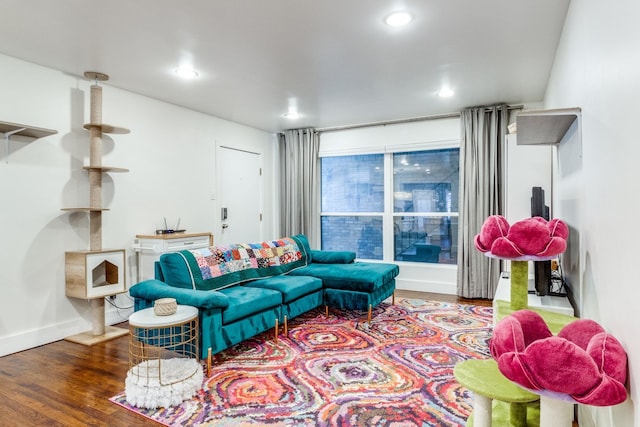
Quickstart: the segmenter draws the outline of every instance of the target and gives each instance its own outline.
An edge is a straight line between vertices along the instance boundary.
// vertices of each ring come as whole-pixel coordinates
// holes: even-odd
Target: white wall
[[[459,145],[460,133],[460,122],[459,117],[446,118],[358,128],[325,132],[321,132],[320,145],[320,155],[336,154],[345,155],[365,152],[370,153],[383,153],[386,147],[404,147],[408,150],[427,144],[431,146],[443,142],[456,141]]]
[[[88,205],[88,178],[81,166],[88,164],[88,133],[81,128],[89,119],[89,82],[81,78],[0,55],[0,120],[58,130],[58,134],[31,142],[11,141],[8,162],[2,145],[0,159],[0,222],[3,232],[0,241],[0,289],[2,293],[2,308],[0,312],[0,356],[6,354],[57,340],[69,335],[91,329],[90,302],[65,297],[64,251],[88,249],[88,214],[62,212],[60,208]],[[275,140],[271,134],[117,89],[103,84],[103,122],[132,129],[129,135],[110,135],[105,137],[103,165],[128,168],[130,172],[105,175],[103,179],[103,204],[111,210],[103,214],[103,248],[126,248],[127,285],[131,286],[136,280],[135,257],[131,247],[136,234],[153,233],[165,216],[172,226],[180,216],[182,228],[195,232],[220,231],[219,206],[212,198],[218,185],[214,168],[216,143],[240,148],[261,154],[264,174],[263,238],[275,237]],[[128,311],[107,310],[108,324],[127,318]],[[120,305],[131,306],[129,298],[121,294],[117,299]]]
[[[323,132],[320,137],[320,155],[345,155],[368,152],[384,152],[386,148],[409,150],[429,148],[437,148],[443,145],[449,146],[454,143],[459,145],[460,133],[460,122],[458,117],[452,118],[429,120],[382,126],[377,126],[337,131]],[[401,263],[400,273],[396,280],[396,285],[398,289],[449,294],[456,294],[457,267],[454,265],[436,264]],[[386,238],[392,239],[393,235]]]
[[[640,216],[640,203],[637,186],[640,181],[640,143],[637,130],[640,113],[640,57],[638,50],[640,31],[637,21],[640,16],[640,2],[633,0],[619,0],[615,4],[595,1],[572,1],[569,10],[544,102],[547,108],[582,107],[581,129],[571,131],[581,133],[581,147],[575,134],[568,136],[558,149],[557,175],[554,183],[555,215],[561,218],[566,214],[572,228],[578,230],[579,236],[570,242],[578,256],[571,260],[575,271],[573,286],[579,287],[581,317],[595,319],[624,344],[629,360],[629,388],[631,395],[627,402],[611,408],[580,408],[580,427],[640,426],[640,408],[637,404],[640,378],[640,341],[637,328],[640,287],[636,267],[639,256],[640,229],[634,224]]]
[[[547,145],[517,145],[517,134],[509,134],[506,138],[505,151],[506,155],[505,174],[505,208],[504,215],[510,224],[531,216],[531,201],[532,187],[537,186],[542,187],[545,192],[545,204],[551,207],[552,185],[552,147]],[[529,285],[529,290],[535,290],[535,275],[534,264],[531,260],[528,265]],[[501,268],[505,271],[511,271],[511,262],[503,259]]]

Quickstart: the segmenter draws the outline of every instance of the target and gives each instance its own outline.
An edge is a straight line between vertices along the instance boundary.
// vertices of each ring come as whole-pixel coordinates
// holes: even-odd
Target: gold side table
[[[199,329],[198,308],[179,304],[175,314],[162,316],[155,314],[153,308],[144,309],[133,313],[129,319],[129,369],[125,383],[125,393],[127,402],[135,406],[153,409],[160,407],[166,407],[179,404],[184,400],[191,398],[202,387],[203,371],[198,355]]]

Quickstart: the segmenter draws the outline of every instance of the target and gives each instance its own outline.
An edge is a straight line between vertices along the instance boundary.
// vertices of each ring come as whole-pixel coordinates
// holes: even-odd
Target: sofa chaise
[[[155,300],[162,298],[175,298],[178,304],[190,305],[199,308],[200,356],[205,359],[209,353],[214,354],[274,327],[276,340],[279,332],[279,324],[283,324],[286,335],[288,320],[320,306],[344,309],[368,311],[368,319],[371,320],[371,309],[395,292],[395,279],[399,272],[398,265],[387,263],[357,262],[353,252],[311,250],[304,234],[271,241],[213,247],[162,254],[155,266],[155,278],[137,283],[128,290],[134,301],[134,311],[152,307]]]

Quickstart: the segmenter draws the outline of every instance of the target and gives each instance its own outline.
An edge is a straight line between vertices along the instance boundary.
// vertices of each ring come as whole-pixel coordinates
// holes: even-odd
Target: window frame
[[[428,213],[394,212],[393,154],[407,152],[430,151],[444,149],[460,148],[460,140],[447,140],[422,143],[415,143],[391,145],[372,150],[368,149],[353,149],[321,152],[320,157],[352,156],[374,154],[383,154],[384,164],[384,197],[382,217],[383,255],[381,260],[362,259],[374,262],[393,262],[422,268],[435,266],[449,268],[457,268],[457,264],[416,262],[408,261],[395,261],[394,246],[394,229],[393,225],[396,217],[410,216],[415,217],[459,217],[459,211],[453,212],[432,212]],[[380,216],[379,212],[319,212],[319,223],[326,216]]]

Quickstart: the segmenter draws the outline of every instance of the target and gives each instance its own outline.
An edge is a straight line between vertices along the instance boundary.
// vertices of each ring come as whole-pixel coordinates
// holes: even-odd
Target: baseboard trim
[[[396,279],[396,288],[398,289],[410,291],[427,292],[451,295],[457,295],[457,289],[456,284],[439,282],[429,282],[421,280],[412,280],[402,279],[400,280]]]
[[[4,356],[54,342],[60,340],[69,335],[77,333],[82,322],[77,320],[63,322],[5,337],[2,338],[2,349],[0,352],[0,356]]]
[[[91,328],[91,324],[80,319],[76,319],[59,323],[1,338],[2,340],[2,346],[0,350],[0,357],[15,353],[58,341]],[[105,313],[105,324],[110,326],[116,324],[126,321],[133,311],[133,308],[121,309],[117,309],[114,307],[107,306]]]

